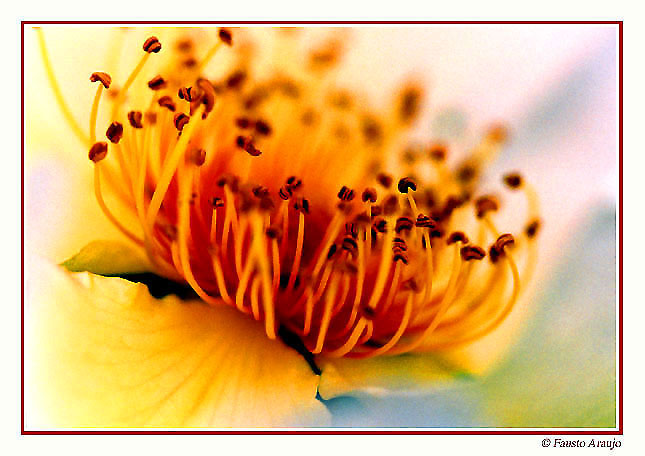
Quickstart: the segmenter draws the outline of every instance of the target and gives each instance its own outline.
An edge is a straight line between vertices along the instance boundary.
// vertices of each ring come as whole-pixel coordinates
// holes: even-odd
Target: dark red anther
[[[540,221],[536,219],[532,221],[526,226],[525,231],[526,235],[530,238],[534,238],[537,234],[539,230],[540,226]]]
[[[194,92],[195,92],[192,87],[181,87],[178,91],[178,96],[180,99],[185,100],[189,102],[193,101],[194,96]]]
[[[261,185],[257,185],[259,186],[255,186],[252,190],[252,193],[258,198],[262,198],[268,196],[269,196],[269,190],[265,187]]]
[[[395,253],[393,257],[393,260],[395,263],[399,261],[406,265],[408,265],[409,261],[407,255],[403,253]]]
[[[166,87],[167,86],[167,82],[159,75],[155,76],[155,77],[148,81],[148,86],[150,89],[155,91],[160,90]]]
[[[142,119],[143,115],[140,111],[130,111],[127,116],[130,124],[133,128],[135,128],[139,129],[143,127],[142,123]]]
[[[255,123],[255,131],[260,135],[264,136],[268,136],[271,134],[272,130],[268,123],[262,120],[257,120]]]
[[[480,247],[476,246],[463,246],[460,251],[461,257],[464,261],[479,260],[483,259],[486,254],[484,250]]]
[[[108,146],[106,142],[97,142],[90,148],[89,153],[89,159],[95,163],[97,163],[105,158],[107,154]]]
[[[404,231],[410,231],[414,225],[414,223],[410,218],[406,217],[399,217],[396,222],[395,231],[398,235],[399,234]]]
[[[419,214],[416,221],[416,226],[420,228],[433,228],[436,226],[436,222],[429,217],[425,215],[421,214]]]
[[[280,225],[270,225],[266,230],[266,234],[269,238],[274,239],[276,239],[282,236],[282,229]]]
[[[211,201],[211,204],[213,208],[219,208],[224,206],[224,202],[222,198],[217,197],[213,197]]]
[[[347,251],[351,253],[354,257],[358,248],[358,246],[356,240],[350,236],[347,236],[343,239],[342,244],[342,248]]]
[[[385,219],[379,218],[374,221],[373,226],[376,230],[377,232],[382,233],[386,233],[387,223]]]
[[[420,291],[420,287],[418,283],[414,278],[410,278],[410,279],[404,281],[401,285],[402,289],[404,290],[408,290],[416,293]]]
[[[359,238],[358,237],[358,229],[355,223],[346,223],[345,226],[345,231],[346,235],[350,236],[355,239]]]
[[[191,103],[191,114],[196,109],[198,104],[204,105],[204,113],[202,114],[202,118],[205,119],[214,107],[216,94],[215,89],[211,83],[205,79],[201,78],[197,80],[197,86],[200,91],[200,99],[195,101]]]
[[[300,197],[295,200],[293,207],[295,210],[304,214],[308,214],[310,209],[309,203],[308,200],[302,197]]]
[[[464,233],[460,231],[457,231],[450,234],[446,241],[446,244],[449,245],[453,244],[457,242],[461,242],[462,244],[466,244],[469,242],[467,237]]]
[[[504,182],[509,188],[514,189],[521,187],[522,183],[522,178],[520,174],[518,173],[512,172],[514,173],[509,173],[504,176]]]
[[[143,49],[145,52],[152,53],[158,53],[161,49],[161,44],[157,38],[158,37],[152,36],[147,39],[146,40],[143,45]]]
[[[106,132],[106,137],[114,144],[118,143],[121,139],[123,135],[123,125],[118,122],[112,122],[109,126]]]
[[[243,129],[247,129],[252,127],[253,125],[252,121],[247,117],[238,117],[235,122],[237,127]]]
[[[176,109],[175,104],[170,96],[164,96],[160,98],[159,98],[158,102],[159,106],[166,108],[173,113]]]
[[[364,190],[362,194],[362,201],[364,202],[368,202],[375,203],[377,199],[377,193],[375,189],[371,187],[369,187]]]
[[[338,198],[342,201],[351,201],[353,200],[355,195],[354,190],[351,189],[346,186],[343,186],[338,193]]]
[[[177,130],[181,132],[185,126],[186,125],[188,124],[190,119],[186,114],[182,113],[176,113],[174,116],[174,124]]]
[[[386,188],[390,188],[392,184],[393,180],[393,179],[390,175],[383,173],[379,173],[377,176],[377,180],[382,186]]]
[[[287,186],[282,186],[279,191],[278,194],[281,199],[286,200],[290,199],[292,195],[292,193],[291,189]]]
[[[498,210],[499,206],[495,198],[491,196],[484,196],[479,198],[475,202],[476,210],[476,214],[478,218],[482,218],[489,212]]]
[[[403,177],[398,183],[398,189],[400,193],[407,194],[410,189],[414,191],[418,190],[417,189],[417,185],[411,178],[407,177]]]
[[[104,72],[95,72],[91,74],[90,79],[91,82],[99,82],[103,85],[105,89],[109,88],[111,84],[111,79],[110,75]]]
[[[225,44],[229,46],[232,46],[233,42],[232,38],[232,34],[230,30],[225,28],[220,28],[218,32],[218,36],[221,41]]]
[[[329,249],[327,253],[327,258],[329,261],[332,257],[333,258],[337,251],[337,246],[336,244],[332,244]]]
[[[430,146],[428,151],[430,159],[436,162],[441,162],[445,160],[447,154],[447,150],[444,144],[437,143]]]

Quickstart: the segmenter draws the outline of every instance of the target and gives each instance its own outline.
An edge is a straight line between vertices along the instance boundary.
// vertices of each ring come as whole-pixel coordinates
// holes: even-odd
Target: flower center
[[[422,92],[414,86],[404,87],[392,112],[379,115],[362,110],[348,92],[331,89],[327,76],[339,52],[333,45],[315,51],[309,56],[309,79],[298,80],[284,75],[255,80],[248,71],[247,54],[223,80],[204,79],[201,72],[222,46],[233,45],[232,32],[220,28],[218,41],[199,61],[194,55],[192,40],[180,40],[170,71],[148,80],[149,102],[140,110],[125,110],[124,103],[149,57],[162,49],[156,37],[146,39],[141,60],[119,91],[114,94],[106,141],[96,141],[96,121],[103,90],[111,90],[111,76],[97,71],[89,78],[98,85],[90,116],[89,157],[94,163],[96,200],[107,216],[126,236],[143,247],[160,274],[174,280],[187,282],[208,305],[231,305],[263,323],[268,337],[274,339],[281,327],[299,336],[309,351],[334,356],[359,357],[445,349],[476,340],[496,328],[514,308],[521,290],[520,275],[530,277],[535,261],[535,236],[540,226],[534,190],[515,172],[504,177],[507,188],[525,193],[527,212],[523,230],[515,235],[498,231],[493,218],[500,205],[494,196],[477,196],[480,171],[502,145],[506,135],[502,126],[491,129],[468,158],[456,167],[448,167],[446,147],[438,143],[404,150],[401,180],[382,171],[383,153],[403,148],[403,134],[416,117]],[[115,202],[126,209],[124,217],[108,209],[102,184],[106,183]]]

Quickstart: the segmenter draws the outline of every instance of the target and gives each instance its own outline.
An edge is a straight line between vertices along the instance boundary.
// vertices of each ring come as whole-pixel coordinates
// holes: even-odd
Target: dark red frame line
[[[408,435],[623,435],[623,262],[623,21],[220,21],[216,22],[212,21],[21,21],[21,435],[166,435],[170,434],[191,435],[264,435],[268,434],[283,435],[301,434],[312,435],[380,435],[385,434]],[[314,429],[298,430],[143,430],[99,430],[41,431],[25,430],[24,413],[24,222],[24,171],[25,149],[24,71],[25,67],[24,46],[25,25],[122,25],[120,24],[135,25],[370,25],[482,25],[488,24],[505,25],[618,25],[618,100],[619,190],[618,213],[619,231],[618,250],[619,256],[618,269],[619,273],[618,286],[618,421],[616,430],[499,430],[438,430],[426,429],[404,430],[400,429],[384,430],[360,430],[348,429],[318,430]]]

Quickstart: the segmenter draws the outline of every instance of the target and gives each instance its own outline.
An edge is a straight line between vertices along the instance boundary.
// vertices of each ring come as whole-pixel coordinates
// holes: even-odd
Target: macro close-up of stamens
[[[399,403],[400,415],[369,411],[347,416],[341,399],[355,395],[366,404],[381,404],[389,394],[426,394],[439,388],[480,397],[477,388],[507,385],[489,375],[504,358],[528,360],[524,333],[548,344],[535,324],[562,299],[549,295],[550,268],[575,222],[572,206],[587,204],[585,181],[609,168],[601,164],[580,178],[567,161],[541,160],[547,127],[523,127],[522,104],[492,99],[476,105],[468,91],[450,88],[468,87],[456,70],[434,86],[425,70],[401,72],[380,87],[368,60],[380,58],[370,42],[375,36],[396,50],[398,33],[489,37],[487,29],[390,29],[208,26],[202,27],[123,27],[100,30],[80,70],[67,68],[66,62],[81,58],[77,38],[92,30],[36,26],[26,30],[34,92],[27,91],[27,226],[50,226],[46,234],[30,230],[27,288],[27,385],[33,423],[67,427],[240,427],[377,426],[445,427],[452,422],[428,406],[415,415]],[[513,422],[481,407],[483,425],[504,426]],[[54,125],[49,143],[34,132],[44,117]],[[571,202],[558,203],[568,178],[585,190],[571,192]],[[499,27],[500,37],[517,53],[520,46],[505,37],[516,29]],[[53,116],[36,102],[46,96]],[[59,185],[64,196],[44,200]],[[356,62],[353,74],[344,69],[345,60]],[[49,151],[41,163],[37,148]],[[490,90],[502,90],[503,83],[493,82]],[[397,54],[385,46],[384,57]],[[462,101],[450,107],[451,95]],[[520,75],[525,86],[534,80]]]

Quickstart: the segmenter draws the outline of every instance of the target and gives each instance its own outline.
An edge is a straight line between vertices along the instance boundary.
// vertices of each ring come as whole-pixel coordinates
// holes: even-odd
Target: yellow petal
[[[320,381],[319,392],[323,400],[347,394],[357,395],[364,394],[380,396],[388,394],[424,393],[437,389],[445,387],[458,379],[468,378],[466,374],[457,370],[451,365],[433,355],[401,355],[389,357],[385,356],[364,359],[349,359],[345,358],[317,360],[322,372]]]
[[[152,298],[144,285],[132,283],[119,278],[108,278],[86,273],[67,273],[61,267],[35,262],[27,270],[26,365],[26,428],[75,427],[262,427],[327,425],[330,417],[323,404],[315,399],[318,380],[302,357],[280,342],[267,339],[260,324],[227,307],[208,307],[199,301],[185,302],[171,296],[160,300]]]

